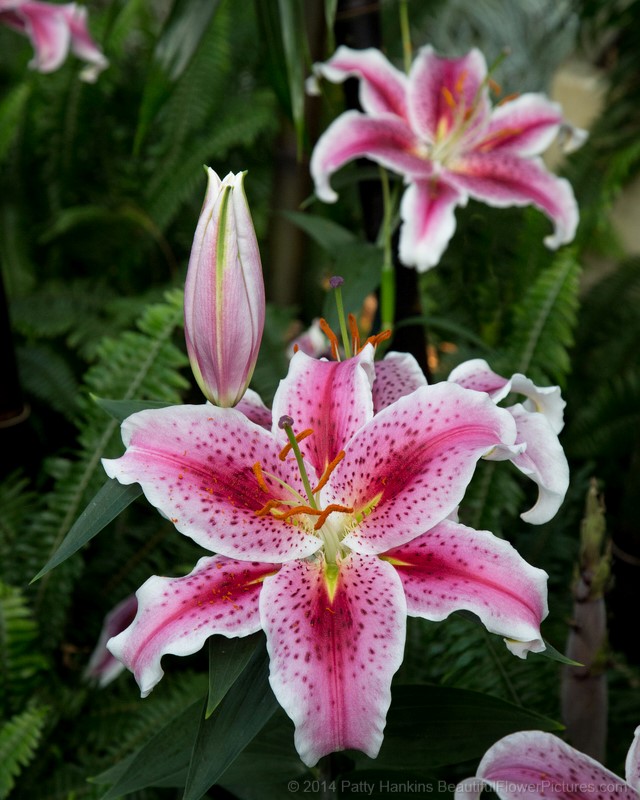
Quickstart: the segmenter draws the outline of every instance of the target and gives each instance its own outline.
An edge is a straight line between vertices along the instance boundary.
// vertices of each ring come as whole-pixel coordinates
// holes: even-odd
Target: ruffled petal
[[[640,726],[635,731],[633,742],[628,752],[625,764],[625,774],[627,782],[640,794]]]
[[[538,486],[539,492],[536,504],[528,511],[520,515],[523,520],[532,524],[542,524],[553,518],[563,502],[569,483],[569,467],[564,451],[550,423],[543,414],[526,410],[520,403],[507,409],[515,418],[517,429],[517,443],[526,443],[526,450],[511,457],[512,462],[522,472],[533,480]],[[492,460],[494,455],[489,455],[487,460]],[[500,456],[496,454],[496,460],[500,460]]]
[[[484,785],[491,787],[502,800],[528,800],[542,796],[548,800],[597,800],[601,798],[616,798],[620,800],[638,800],[637,791],[593,759],[571,747],[552,734],[538,731],[526,731],[512,734],[501,739],[486,752],[480,763],[475,777],[462,782],[456,787],[455,800],[477,800]]]
[[[186,405],[143,411],[129,417],[122,425],[122,435],[127,451],[120,459],[102,460],[106,473],[124,484],[140,483],[147,500],[173,522],[178,530],[209,550],[234,558],[279,562],[292,558],[309,556],[321,546],[320,540],[303,532],[300,528],[266,514],[259,517],[256,513],[271,499],[295,499],[269,473],[302,492],[301,480],[295,460],[282,462],[278,459],[279,446],[270,433],[257,426],[235,409],[223,409],[206,404],[197,406]],[[253,468],[257,461],[261,464],[266,487],[262,489]]]
[[[416,360],[410,353],[390,352],[382,360],[375,362],[375,379],[373,385],[373,402],[374,414],[404,396],[423,386],[427,385],[427,381],[423,372]]]
[[[498,105],[493,111],[487,131],[475,148],[479,153],[492,152],[511,153],[523,157],[530,157],[544,152],[555,139],[563,122],[562,106],[551,101],[543,94],[528,93],[502,105]]]
[[[534,205],[546,214],[555,226],[554,234],[546,237],[544,241],[548,248],[555,249],[573,239],[578,223],[578,209],[571,185],[565,179],[556,177],[547,171],[539,158],[525,160],[509,153],[470,153],[460,157],[449,165],[447,179],[461,191],[467,192],[473,197],[495,207]]]
[[[29,64],[31,68],[43,73],[49,73],[58,69],[67,57],[71,41],[71,33],[60,6],[42,2],[22,2],[4,15],[2,21],[17,30],[22,30],[30,39],[34,49],[34,57]]]
[[[506,638],[512,650],[523,658],[528,651],[539,652],[545,649],[540,632],[540,624],[547,614],[547,574],[527,563],[510,544],[486,531],[477,531],[455,522],[446,520],[405,545],[386,552],[382,557],[394,565],[401,579],[407,600],[408,614],[434,621],[443,620],[456,610],[467,610],[476,614],[488,630]]]
[[[278,570],[280,565],[231,560],[218,555],[200,559],[194,569],[188,576],[178,578],[150,577],[137,592],[138,612],[132,624],[107,644],[111,653],[133,672],[143,697],[147,696],[164,675],[160,659],[167,654],[182,656],[190,655],[200,650],[210,635],[219,634],[229,637],[245,636],[260,630],[259,597],[264,579]]]
[[[455,211],[456,206],[465,206],[467,202],[467,194],[444,182],[435,178],[427,180],[415,180],[406,189],[401,202],[400,213],[403,224],[400,231],[399,256],[403,264],[416,267],[419,272],[423,272],[438,264],[456,228]]]
[[[492,371],[487,362],[482,359],[471,359],[460,364],[451,371],[447,380],[468,389],[485,392],[497,403],[508,395],[511,390],[511,381]]]
[[[340,83],[350,77],[354,77],[360,79],[359,99],[363,110],[368,114],[390,113],[406,119],[406,102],[407,76],[391,64],[378,48],[356,50],[341,45],[327,62],[313,64],[314,75],[321,76],[334,83]]]
[[[479,50],[473,49],[465,56],[451,59],[439,57],[431,46],[425,46],[419,52],[413,63],[409,76],[408,99],[408,111],[413,129],[426,141],[432,143],[439,137],[445,136],[464,121],[468,132],[472,134],[476,128],[486,125],[489,112],[488,91],[483,85],[487,72],[485,58]],[[469,123],[469,113],[473,113],[473,121]]]
[[[287,377],[280,383],[273,400],[273,433],[284,444],[288,441],[285,434],[277,425],[283,414],[292,417],[295,434],[310,428],[314,433],[299,444],[305,460],[312,464],[319,476],[359,428],[373,417],[373,408],[371,386],[374,377],[373,348],[369,345],[357,356],[342,362],[317,360],[300,351],[293,356]]]
[[[304,763],[312,767],[324,754],[348,748],[361,750],[374,759],[382,742],[386,715],[391,699],[390,680],[402,662],[405,637],[406,604],[400,580],[389,563],[352,554],[340,566],[335,582],[330,586],[326,578],[324,563],[299,561],[285,564],[277,575],[266,580],[260,600],[260,607],[271,663],[270,682],[276,697],[296,726],[295,745]]]
[[[310,168],[318,198],[328,203],[337,201],[337,193],[330,187],[329,177],[348,162],[360,157],[365,157],[401,175],[426,178],[432,174],[434,165],[420,155],[421,142],[405,122],[391,113],[370,118],[357,111],[348,111],[339,116],[318,140],[311,157]]]
[[[110,64],[90,34],[88,28],[87,9],[74,3],[70,3],[59,7],[68,25],[71,36],[70,46],[73,53],[79,58],[87,62],[87,66],[82,71],[80,75],[81,79],[89,83],[95,82],[99,74]]]
[[[458,505],[474,472],[477,460],[499,443],[509,446],[515,440],[515,425],[510,413],[496,406],[487,395],[462,389],[454,384],[440,383],[420,388],[379,412],[373,419],[357,432],[345,449],[346,456],[337,466],[325,488],[329,502],[352,507],[359,523],[344,539],[344,545],[364,554],[380,553],[407,542],[447,517]]]

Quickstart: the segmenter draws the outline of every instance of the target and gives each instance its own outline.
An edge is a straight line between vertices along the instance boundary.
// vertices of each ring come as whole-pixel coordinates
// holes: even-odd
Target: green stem
[[[381,167],[380,171],[383,196],[383,205],[384,211],[381,231],[383,243],[383,257],[380,292],[380,303],[382,330],[392,329],[393,325],[395,306],[395,274],[393,265],[391,239],[391,227],[392,205],[390,195],[388,175]]]
[[[338,314],[339,323],[342,337],[345,356],[348,360],[352,355],[350,344],[349,335],[347,327],[341,290],[341,286],[337,286],[334,290]]]
[[[399,7],[399,11],[401,35],[403,50],[405,72],[409,73],[412,61],[412,49],[408,10],[408,4],[407,0],[401,0]]]
[[[315,501],[310,483],[307,474],[300,449],[292,428],[290,425],[284,425],[284,429],[286,433],[297,461],[298,466],[301,476],[309,504],[313,509],[317,509],[317,505]]]

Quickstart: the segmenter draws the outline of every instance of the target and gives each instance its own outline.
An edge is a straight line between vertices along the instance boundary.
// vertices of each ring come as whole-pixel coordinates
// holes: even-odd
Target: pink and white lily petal
[[[542,414],[526,410],[520,403],[507,409],[515,418],[517,429],[517,443],[526,443],[526,450],[510,458],[514,465],[538,485],[538,499],[532,508],[520,515],[523,520],[532,524],[542,524],[553,518],[562,504],[569,485],[569,469],[566,457],[557,436],[547,418]],[[488,460],[501,460],[501,453],[487,455]]]
[[[500,740],[486,752],[480,763],[475,777],[465,780],[456,787],[455,800],[477,800],[485,785],[493,789],[501,800],[532,800],[539,797],[548,800],[601,800],[605,798],[616,798],[620,800],[638,800],[638,791],[590,757],[574,749],[552,734],[538,731],[525,731],[509,735]]]
[[[359,523],[344,539],[344,545],[362,554],[377,554],[406,543],[447,517],[460,502],[475,469],[477,460],[498,444],[511,445],[515,439],[515,423],[510,414],[496,406],[487,395],[468,391],[454,384],[440,383],[420,388],[379,412],[373,419],[360,429],[345,447],[345,457],[337,466],[325,488],[329,502],[353,507]]]
[[[361,157],[366,157],[393,171],[416,177],[426,178],[433,174],[433,165],[420,156],[421,142],[405,121],[394,115],[384,114],[369,117],[357,111],[348,111],[339,116],[322,135],[315,146],[310,163],[310,171],[315,183],[315,190],[317,197],[327,203],[336,202],[338,194],[330,186],[330,176],[348,162]]]
[[[373,385],[373,403],[374,413],[377,413],[400,398],[427,384],[426,378],[416,359],[410,353],[390,352],[385,355],[383,360],[375,362],[375,379]]]
[[[304,458],[313,465],[318,475],[322,475],[328,463],[333,461],[345,444],[363,424],[373,417],[373,408],[371,385],[374,378],[373,347],[369,344],[357,356],[342,362],[317,360],[300,351],[292,357],[287,377],[280,383],[273,400],[273,432],[283,445],[287,443],[286,434],[277,426],[281,417],[287,415],[292,418],[295,434],[311,428],[313,434],[300,443],[300,448]]]
[[[488,91],[484,83],[487,72],[485,58],[479,50],[473,49],[465,56],[451,59],[439,57],[431,46],[425,46],[419,52],[411,68],[409,79],[408,94],[409,117],[413,128],[425,141],[432,143],[465,121],[469,132],[486,125],[489,110]],[[473,114],[473,120],[469,122],[468,114]]]
[[[394,114],[402,118],[406,118],[406,102],[407,76],[391,64],[381,52],[375,48],[356,50],[341,45],[327,62],[313,64],[313,72],[315,76],[321,76],[334,83],[340,83],[350,77],[360,78],[359,100],[364,111],[371,114],[388,113]]]
[[[544,239],[545,246],[555,249],[574,238],[578,222],[578,209],[573,191],[568,181],[548,173],[538,157],[525,160],[510,153],[488,153],[470,152],[458,156],[455,162],[450,163],[445,179],[462,192],[495,207],[519,206],[532,204],[545,213],[554,224],[555,232]]]
[[[67,57],[71,41],[71,32],[59,6],[35,0],[31,2],[13,2],[0,6],[0,22],[15,30],[23,33],[29,37],[34,49],[34,57],[29,63],[29,67],[43,73],[50,73],[59,68]]]
[[[236,404],[235,408],[242,413],[253,422],[267,430],[271,430],[272,424],[272,415],[271,411],[264,403],[256,391],[247,389],[241,400]]]
[[[530,157],[544,152],[553,142],[558,134],[563,123],[563,116],[561,106],[541,94],[529,93],[520,96],[511,101],[498,106],[493,110],[487,130],[476,146],[477,152],[509,152],[522,157]]]
[[[400,233],[399,250],[400,260],[405,264],[415,266],[419,272],[424,272],[438,264],[456,229],[455,210],[457,206],[466,206],[468,199],[466,193],[435,177],[425,180],[415,180],[408,186],[403,195],[400,208],[400,215],[403,222]]]
[[[555,433],[559,433],[564,425],[564,410],[566,404],[561,395],[560,386],[539,387],[523,374],[517,373],[508,379],[494,372],[484,359],[473,359],[462,363],[452,370],[447,380],[467,388],[488,393],[497,404],[511,392],[524,395],[527,399],[524,404],[525,409],[542,413],[548,420]]]
[[[467,610],[476,614],[489,631],[505,637],[510,650],[522,658],[529,652],[539,652],[545,649],[540,630],[540,624],[547,614],[547,573],[527,563],[510,544],[486,531],[478,531],[446,519],[430,530],[406,544],[385,552],[382,557],[394,565],[401,579],[407,600],[408,614],[434,621],[441,621],[457,610]]]
[[[113,681],[126,667],[110,653],[106,646],[108,641],[121,632],[131,624],[136,615],[138,606],[136,597],[134,594],[127,597],[112,609],[106,616],[95,648],[89,660],[83,677],[89,681],[96,681],[99,687],[103,688]]]
[[[75,3],[71,3],[59,7],[65,18],[71,34],[71,51],[79,58],[88,63],[79,74],[81,79],[89,83],[94,83],[99,75],[108,65],[108,61],[89,33],[86,8]]]
[[[261,516],[255,514],[271,499],[293,500],[271,474],[294,488],[301,487],[299,474],[295,460],[281,462],[278,457],[280,447],[271,434],[253,423],[235,409],[222,409],[206,403],[200,406],[187,405],[142,411],[127,418],[122,425],[122,434],[127,450],[120,459],[102,459],[107,475],[125,484],[139,483],[148,501],[170,519],[178,530],[209,550],[234,558],[277,562],[311,555],[322,545],[319,539],[268,514]],[[269,492],[265,492],[260,486],[253,469],[255,462],[260,462]]]
[[[382,743],[387,710],[391,702],[390,680],[402,662],[405,637],[406,604],[400,580],[391,565],[377,559],[364,558],[352,553],[339,566],[335,583],[326,579],[324,561],[307,562],[301,561],[285,564],[278,574],[266,580],[260,598],[260,609],[271,662],[270,682],[276,697],[296,726],[295,745],[304,763],[312,767],[324,754],[349,748],[361,750],[374,759]]]
[[[625,774],[627,782],[640,794],[640,726],[635,729],[633,742],[628,752],[625,764]]]
[[[232,560],[217,555],[201,558],[190,575],[179,578],[150,577],[137,592],[138,612],[132,624],[107,644],[111,653],[133,672],[143,698],[149,694],[164,674],[161,664],[162,656],[169,654],[184,656],[200,651],[209,635],[220,634],[229,637],[243,637],[260,630],[259,595],[266,577],[277,572],[281,565]]]

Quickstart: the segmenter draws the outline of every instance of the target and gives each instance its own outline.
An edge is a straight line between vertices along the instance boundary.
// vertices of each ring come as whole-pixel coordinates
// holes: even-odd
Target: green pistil
[[[304,464],[300,449],[291,425],[285,423],[280,426],[286,433],[295,456],[301,476],[309,504],[313,509],[317,509],[317,505],[314,498],[310,482]]]
[[[401,35],[403,50],[405,72],[409,73],[412,62],[412,47],[410,34],[410,30],[407,0],[400,0],[399,12]]]

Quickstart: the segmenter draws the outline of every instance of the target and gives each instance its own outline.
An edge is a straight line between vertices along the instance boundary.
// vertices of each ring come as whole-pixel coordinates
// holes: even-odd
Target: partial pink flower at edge
[[[79,58],[87,62],[80,75],[81,79],[87,82],[95,82],[100,72],[108,66],[108,61],[89,33],[86,8],[73,3],[58,5],[37,0],[0,0],[0,23],[24,34],[31,40],[34,50],[34,57],[28,66],[42,73],[50,73],[59,68],[65,60],[70,50]]]
[[[124,665],[113,656],[106,646],[109,640],[123,631],[131,624],[135,617],[138,607],[138,603],[135,595],[130,595],[113,608],[106,616],[96,645],[87,665],[84,676],[87,681],[96,681],[101,689],[113,681],[124,669]]]
[[[420,387],[374,414],[372,346],[368,345],[359,355],[344,362],[317,361],[298,351],[276,394],[271,431],[249,420],[241,410],[211,406],[184,406],[140,412],[123,422],[124,456],[103,462],[108,475],[125,484],[139,482],[148,500],[183,533],[217,555],[201,559],[191,574],[181,578],[151,577],[137,593],[139,609],[132,626],[109,642],[109,648],[134,674],[145,696],[162,677],[161,657],[168,653],[184,655],[198,651],[210,635],[244,636],[263,628],[270,657],[270,680],[275,696],[296,725],[295,743],[302,760],[310,766],[328,752],[354,747],[375,758],[382,742],[392,677],[403,659],[406,614],[440,621],[459,608],[471,610],[519,656],[544,649],[539,627],[546,614],[546,573],[527,564],[509,544],[484,531],[475,531],[449,519],[462,498],[479,457],[497,445],[511,446],[516,436],[514,418],[485,395],[449,383]],[[276,421],[292,417],[314,500],[307,497],[296,461],[286,447],[288,439]],[[247,404],[264,421],[262,408],[252,395]]]
[[[314,75],[337,83],[355,76],[360,82],[360,102],[364,112],[348,111],[339,116],[318,140],[311,159],[311,171],[319,199],[332,203],[338,197],[329,184],[330,176],[346,163],[363,156],[403,176],[407,186],[401,205],[400,260],[422,272],[437,265],[455,230],[455,207],[466,205],[469,196],[496,207],[534,205],[548,216],[556,229],[544,242],[553,249],[573,239],[579,218],[576,203],[570,183],[549,173],[539,157],[560,131],[567,128],[559,106],[540,94],[525,94],[492,107],[489,98],[487,68],[483,55],[475,49],[464,57],[452,59],[438,57],[430,46],[420,49],[408,76],[393,67],[377,49],[353,50],[342,45],[328,62],[314,65]]]
[[[626,761],[625,768],[626,780],[621,779],[590,757],[576,750],[552,734],[538,731],[526,731],[509,735],[495,743],[485,754],[480,763],[475,777],[462,782],[456,787],[455,800],[477,800],[485,786],[492,788],[502,800],[530,800],[538,797],[547,800],[564,800],[569,797],[575,800],[595,800],[606,797],[621,800],[637,800],[640,796],[640,727],[637,727]]]

